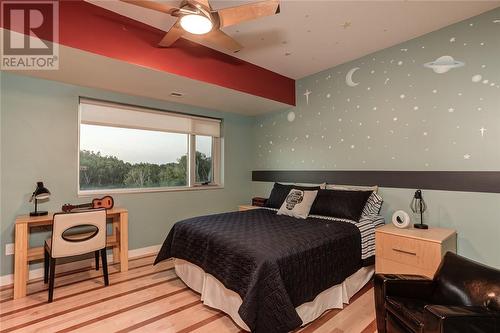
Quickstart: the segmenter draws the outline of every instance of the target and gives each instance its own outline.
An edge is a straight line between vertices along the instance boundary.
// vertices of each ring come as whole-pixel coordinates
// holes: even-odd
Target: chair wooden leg
[[[95,251],[95,269],[98,270],[99,270],[99,251]]]
[[[48,252],[46,248],[44,248],[44,283],[46,284],[48,283],[49,273],[49,265],[50,257]]]
[[[108,271],[107,261],[107,257],[106,248],[105,248],[101,250],[101,257],[103,270],[104,282],[105,286],[108,286],[109,284]]]
[[[49,292],[48,301],[50,304],[53,300],[54,285],[55,279],[55,273],[56,259],[54,258],[50,258],[50,264],[49,283]]]

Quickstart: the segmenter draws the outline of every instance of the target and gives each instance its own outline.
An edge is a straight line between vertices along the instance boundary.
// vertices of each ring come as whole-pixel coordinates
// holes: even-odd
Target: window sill
[[[196,185],[192,187],[188,187],[150,188],[144,188],[122,189],[110,189],[88,190],[79,190],[77,194],[79,198],[80,197],[87,197],[95,195],[123,194],[153,193],[158,192],[170,192],[187,191],[210,190],[222,189],[225,187],[222,185]]]

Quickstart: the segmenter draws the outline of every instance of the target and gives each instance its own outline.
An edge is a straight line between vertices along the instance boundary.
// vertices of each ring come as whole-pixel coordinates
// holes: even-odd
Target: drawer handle
[[[411,252],[407,251],[394,248],[392,250],[396,252],[402,253],[415,256],[418,255],[414,252]]]

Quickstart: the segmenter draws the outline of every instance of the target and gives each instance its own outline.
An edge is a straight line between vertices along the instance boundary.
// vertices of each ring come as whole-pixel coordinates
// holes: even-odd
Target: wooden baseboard
[[[70,271],[87,266],[93,265],[95,261],[92,256],[92,258],[75,261],[62,264],[57,266],[57,272],[65,272]],[[162,245],[154,245],[152,246],[146,247],[130,250],[128,252],[129,259],[151,254],[157,253],[160,249]],[[29,270],[29,280],[38,279],[43,277],[43,267],[39,268]],[[8,274],[6,275],[0,276],[0,286],[12,285],[14,280],[13,278],[13,274]],[[108,254],[108,264],[112,264],[114,262],[112,254]]]

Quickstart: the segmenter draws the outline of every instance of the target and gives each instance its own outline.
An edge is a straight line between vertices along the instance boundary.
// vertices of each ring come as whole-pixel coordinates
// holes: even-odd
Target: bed
[[[177,222],[168,235],[154,263],[175,257],[175,269],[178,276],[192,289],[200,293],[204,303],[227,313],[243,329],[259,333],[288,332],[317,318],[327,309],[342,308],[343,304],[369,281],[373,275],[374,251],[374,229],[385,222],[380,216],[363,217],[357,222],[313,215],[304,220],[276,214],[276,209],[263,208],[252,210],[197,217]]]

